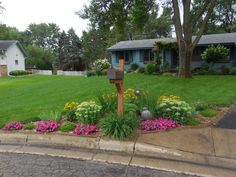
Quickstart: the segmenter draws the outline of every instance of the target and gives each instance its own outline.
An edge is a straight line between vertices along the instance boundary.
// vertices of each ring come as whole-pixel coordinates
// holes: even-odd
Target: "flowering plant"
[[[102,108],[99,104],[98,106],[94,101],[89,101],[87,102],[83,102],[77,106],[76,112],[75,113],[77,117],[79,123],[90,124],[96,124],[98,120],[98,118],[100,114],[100,112]]]
[[[59,126],[59,123],[55,121],[41,121],[37,124],[36,131],[41,132],[52,132],[56,131]]]
[[[64,106],[64,115],[66,119],[67,120],[73,122],[77,119],[76,118],[75,112],[77,108],[77,106],[80,104],[77,102],[73,101],[71,102],[67,102]]]
[[[23,124],[21,122],[13,121],[5,125],[3,129],[8,131],[15,130],[21,130],[23,128]]]
[[[70,110],[76,110],[76,109],[79,104],[78,102],[72,101],[73,102],[69,102],[65,103],[64,108],[64,110],[67,110],[65,111]]]
[[[188,120],[186,119],[189,118],[193,116],[193,109],[189,104],[184,101],[180,101],[171,99],[167,99],[162,101],[157,104],[157,113],[159,116],[166,117],[170,118],[180,123],[184,123]]]
[[[137,100],[138,98],[138,96],[134,93],[136,93],[134,89],[130,88],[128,88],[124,93],[124,98],[126,101],[133,102]]]
[[[96,60],[93,64],[94,65],[96,69],[101,71],[105,69],[108,69],[111,65],[108,60],[109,59],[103,58],[105,59],[100,59]]]
[[[178,127],[179,125],[178,123],[170,119],[164,118],[158,118],[160,119],[153,120],[149,120],[143,121],[140,125],[141,130],[148,131],[163,131],[174,128]]]
[[[158,102],[160,102],[166,100],[180,100],[180,97],[178,96],[172,95],[168,95],[170,96],[160,96],[158,100]]]
[[[78,124],[75,129],[74,128],[73,134],[78,135],[89,135],[97,132],[98,130],[97,126],[95,125],[82,124]]]

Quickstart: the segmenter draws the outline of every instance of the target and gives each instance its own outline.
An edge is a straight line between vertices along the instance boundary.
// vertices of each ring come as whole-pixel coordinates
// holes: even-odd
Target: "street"
[[[6,153],[0,153],[0,177],[185,177],[190,175],[180,174],[149,169],[145,168],[128,166],[103,163],[91,161],[87,161],[75,159],[56,157],[49,156],[35,155],[28,154]]]

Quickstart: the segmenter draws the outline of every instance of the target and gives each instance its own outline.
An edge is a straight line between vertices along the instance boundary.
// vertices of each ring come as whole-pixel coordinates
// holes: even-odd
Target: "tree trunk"
[[[187,45],[185,42],[181,42],[181,44],[179,46],[179,71],[178,76],[182,78],[190,78],[192,77],[191,68],[192,54],[192,50],[191,46]]]

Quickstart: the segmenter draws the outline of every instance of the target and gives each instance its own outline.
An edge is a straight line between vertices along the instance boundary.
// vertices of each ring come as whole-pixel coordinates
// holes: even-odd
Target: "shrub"
[[[92,125],[97,123],[100,115],[100,110],[101,112],[102,107],[98,105],[93,101],[88,101],[90,102],[83,102],[77,106],[76,112],[75,112],[77,119],[79,123],[88,124],[92,124]]]
[[[229,49],[223,46],[219,45],[216,46],[212,45],[208,47],[202,54],[202,58],[208,63],[213,63],[221,61],[226,60],[229,55],[229,51],[230,51]]]
[[[9,75],[14,76],[20,76],[27,75],[31,74],[31,72],[22,70],[17,70],[9,72]]]
[[[207,109],[206,109],[200,112],[201,115],[205,117],[213,117],[217,115],[218,113],[219,112],[213,109],[209,108]]]
[[[65,132],[73,131],[76,126],[76,124],[72,123],[66,123],[62,125],[59,127],[59,129],[60,131]]]
[[[44,133],[45,132],[53,132],[57,130],[59,126],[59,124],[55,121],[41,121],[37,124],[36,131]]]
[[[145,73],[145,68],[144,67],[140,67],[138,70],[138,73]]]
[[[230,74],[232,75],[236,75],[236,67],[230,69]]]
[[[96,71],[92,70],[91,71],[87,71],[87,77],[95,76],[96,75]]]
[[[64,107],[63,115],[67,121],[73,122],[77,120],[76,117],[75,112],[79,103],[75,101],[71,101],[73,102],[67,102]]]
[[[164,100],[160,102],[158,102],[157,109],[157,115],[160,116],[169,118],[182,124],[184,124],[187,120],[187,118],[189,118],[193,116],[193,110],[189,104],[184,101],[174,100],[168,99],[170,100]]]
[[[20,122],[16,121],[12,121],[12,122],[6,124],[3,129],[8,131],[15,130],[21,130],[23,128],[23,124]]]
[[[150,63],[148,64],[147,65],[145,71],[147,74],[151,74],[150,75],[155,73],[156,71],[157,73],[157,68],[155,64]]]
[[[96,70],[100,70],[101,71],[105,69],[108,69],[111,65],[109,61],[105,58],[106,59],[100,59],[96,60],[93,64],[95,66]]]
[[[175,128],[179,126],[180,125],[176,122],[170,119],[164,118],[158,118],[160,119],[152,120],[147,120],[143,121],[140,125],[141,130],[148,131],[166,131],[164,130]]]
[[[32,130],[36,128],[36,126],[34,124],[30,123],[28,124],[26,124],[23,126],[24,130]]]
[[[96,125],[80,124],[78,124],[74,130],[73,133],[76,135],[88,135],[93,134],[99,131],[98,130],[98,129]]]
[[[107,75],[108,71],[108,69],[103,69],[101,72],[102,75]]]
[[[140,66],[136,63],[133,63],[130,65],[130,69],[133,71],[137,70],[139,67]]]
[[[60,121],[61,119],[61,113],[56,111],[53,111],[49,112],[44,112],[39,115],[39,118],[42,120],[49,120]]]
[[[112,137],[112,138],[122,140],[126,138],[131,138],[133,135],[136,128],[137,128],[138,122],[137,118],[134,116],[135,115],[130,113],[120,117],[119,117],[115,114],[109,114],[108,116],[101,120],[100,125],[101,130],[103,135],[106,135]]]
[[[178,96],[172,95],[168,95],[170,96],[161,96],[159,97],[158,102],[160,102],[166,100],[178,100],[176,101],[180,100],[180,97]]]
[[[109,112],[114,112],[117,108],[117,93],[116,95],[113,91],[112,93],[104,94],[99,94],[98,98],[99,102],[102,107],[101,111],[102,113]]]

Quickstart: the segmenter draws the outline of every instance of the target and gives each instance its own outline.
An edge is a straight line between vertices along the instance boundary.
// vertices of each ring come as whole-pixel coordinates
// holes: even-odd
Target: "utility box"
[[[108,70],[107,77],[111,80],[123,80],[124,78],[124,71],[121,69],[111,68]]]

